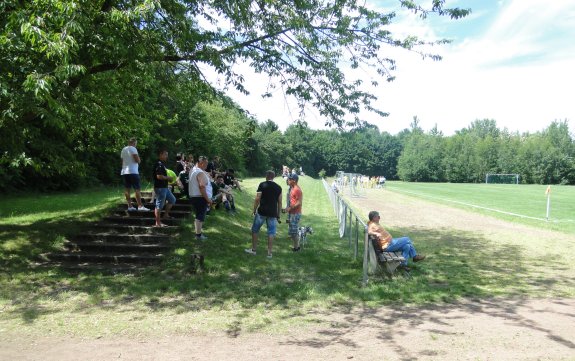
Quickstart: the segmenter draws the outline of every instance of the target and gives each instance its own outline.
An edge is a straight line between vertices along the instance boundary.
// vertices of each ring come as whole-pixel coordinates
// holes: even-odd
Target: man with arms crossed
[[[272,258],[272,252],[273,240],[276,234],[277,222],[279,218],[279,214],[282,208],[282,201],[281,197],[282,189],[278,184],[273,181],[275,174],[272,170],[266,171],[266,181],[259,184],[256,194],[253,209],[254,220],[252,227],[252,249],[245,249],[245,252],[256,256],[256,252],[258,241],[258,233],[263,224],[266,223],[267,233],[268,237],[267,258]]]
[[[136,148],[137,142],[136,138],[130,138],[127,146],[123,148],[121,152],[122,164],[121,174],[124,182],[125,190],[125,196],[128,206],[128,211],[149,211],[149,209],[143,206],[141,201],[139,169],[140,158]],[[131,188],[134,188],[135,192],[135,196],[138,208],[133,207],[131,201]]]

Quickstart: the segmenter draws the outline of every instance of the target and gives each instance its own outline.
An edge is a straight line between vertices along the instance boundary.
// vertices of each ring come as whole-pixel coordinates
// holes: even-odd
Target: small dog
[[[306,242],[308,233],[309,234],[313,234],[313,230],[312,227],[308,226],[303,226],[298,228],[298,235],[300,243],[300,246],[303,246]]]

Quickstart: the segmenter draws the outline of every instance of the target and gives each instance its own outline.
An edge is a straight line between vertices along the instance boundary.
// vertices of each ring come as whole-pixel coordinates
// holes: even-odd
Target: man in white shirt
[[[141,199],[140,188],[140,180],[138,168],[139,167],[140,159],[138,152],[136,148],[137,142],[136,138],[130,138],[127,146],[123,148],[121,152],[122,164],[121,174],[124,182],[125,190],[125,196],[128,206],[128,211],[149,211],[149,209],[143,206]],[[138,208],[133,207],[131,200],[131,188],[134,188],[135,192],[135,196]]]
[[[212,205],[212,188],[209,175],[205,171],[208,164],[208,159],[204,156],[200,156],[196,165],[190,172],[189,181],[189,189],[190,199],[195,211],[195,236],[197,240],[205,240],[208,238],[202,232],[207,210]]]

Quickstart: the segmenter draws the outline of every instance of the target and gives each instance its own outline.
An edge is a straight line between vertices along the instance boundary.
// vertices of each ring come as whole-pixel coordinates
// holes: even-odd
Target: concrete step
[[[74,242],[97,242],[118,243],[141,244],[170,244],[172,236],[165,234],[123,234],[104,232],[85,232],[73,236],[69,238],[69,241]]]
[[[154,210],[148,211],[136,211],[130,212],[125,209],[117,208],[113,214],[118,216],[139,217],[154,217]],[[188,217],[191,213],[190,211],[175,210],[171,210],[169,215],[175,218],[184,218]],[[164,217],[165,211],[162,211],[160,216]]]
[[[177,202],[176,204],[172,205],[172,210],[187,211],[185,210],[189,211],[193,210],[193,206],[189,203],[183,203]],[[144,206],[152,211],[154,210],[155,206],[155,204],[148,202],[143,202]],[[128,204],[120,204],[117,209],[121,209],[127,211],[128,206],[126,205]]]
[[[119,254],[125,253],[132,254],[165,254],[172,248],[167,242],[163,243],[122,243],[104,240],[75,240],[65,242],[64,246],[67,251],[74,252],[86,252],[104,254],[114,253]]]
[[[74,262],[79,263],[92,263],[94,262],[104,264],[106,263],[111,264],[139,264],[144,265],[158,263],[162,260],[163,254],[154,252],[142,254],[127,253],[123,254],[106,254],[82,252],[67,252],[65,253],[52,253],[44,255],[48,260],[58,262],[65,262],[70,263]]]
[[[152,197],[152,192],[150,191],[141,191],[140,194],[141,198],[151,199]],[[172,192],[174,196],[178,199],[185,197],[185,194],[180,192],[177,186],[174,192]],[[133,191],[131,192],[132,198],[135,202],[135,196]],[[125,200],[125,198],[121,198],[124,200]]]
[[[134,217],[113,215],[112,216],[104,217],[104,221],[119,224],[140,226],[153,226],[155,223],[155,219],[149,216],[145,217],[144,216],[140,217]],[[177,219],[164,220],[161,222],[169,226],[179,226],[183,219],[184,218],[175,218]]]
[[[150,208],[150,206],[153,206],[151,195],[150,196],[142,197],[141,199],[143,203],[146,207]],[[183,196],[178,197],[176,194],[176,204],[191,204],[190,200]],[[137,204],[135,197],[131,199],[133,206]],[[122,204],[126,205],[127,208],[127,205],[124,201]]]
[[[98,223],[92,224],[86,233],[95,233],[120,234],[143,235],[147,234],[152,235],[173,235],[179,231],[179,227],[175,226],[163,227],[153,227],[153,225],[133,225],[108,222],[100,222]]]
[[[56,261],[39,264],[38,267],[57,267],[73,274],[81,274],[79,273],[88,274],[95,273],[111,275],[116,274],[133,274],[142,272],[149,268],[150,264],[124,263],[117,263],[113,264],[105,262],[78,262]]]

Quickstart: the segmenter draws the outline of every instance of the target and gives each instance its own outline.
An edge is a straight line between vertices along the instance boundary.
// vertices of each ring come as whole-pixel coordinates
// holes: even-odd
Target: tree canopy
[[[248,1],[132,0],[5,0],[0,5],[0,108],[1,116],[0,161],[3,177],[24,177],[23,172],[33,172],[49,178],[86,173],[86,159],[77,154],[115,151],[128,136],[134,135],[157,144],[162,138],[158,132],[168,122],[181,123],[192,139],[173,139],[185,143],[184,148],[196,148],[191,143],[200,139],[191,129],[202,122],[195,107],[198,102],[221,99],[226,107],[231,104],[208,83],[204,68],[223,75],[227,85],[246,93],[245,78],[237,69],[236,64],[246,63],[257,72],[268,74],[287,95],[295,97],[302,112],[308,104],[316,107],[330,125],[338,126],[362,124],[357,114],[363,109],[385,115],[384,111],[374,107],[375,97],[362,89],[361,80],[348,78],[346,68],[371,67],[384,81],[393,79],[394,60],[385,54],[385,47],[405,48],[436,59],[440,58],[421,49],[428,42],[415,37],[397,38],[388,29],[396,14],[392,11],[382,12],[359,1],[345,0]],[[431,14],[457,19],[470,13],[468,9],[444,8],[444,0],[432,0],[426,9],[412,0],[389,2],[425,17]],[[444,43],[445,39],[431,42]]]

